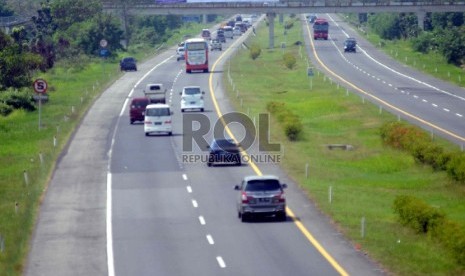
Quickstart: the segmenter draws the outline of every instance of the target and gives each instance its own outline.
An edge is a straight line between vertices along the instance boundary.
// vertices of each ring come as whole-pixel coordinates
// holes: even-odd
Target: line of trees
[[[100,48],[99,42],[103,39],[108,41],[109,58],[116,58],[121,51],[127,51],[120,42],[130,40],[133,45],[153,46],[162,42],[169,38],[173,32],[183,24],[181,17],[173,15],[161,16],[130,16],[126,14],[122,23],[118,16],[103,11],[101,0],[46,0],[35,10],[31,19],[31,24],[14,28],[9,35],[0,30],[0,105],[0,115],[6,115],[12,112],[12,107],[6,108],[6,103],[10,100],[11,91],[18,90],[27,90],[31,92],[33,76],[39,71],[44,72],[54,67],[57,62],[71,66],[77,67],[85,65],[90,59],[99,56]],[[7,4],[7,0],[0,0],[0,16],[15,16],[15,9]],[[114,0],[123,1],[127,5],[132,0]],[[29,105],[25,99],[25,105]],[[14,108],[23,108],[15,106]]]
[[[458,12],[451,12],[447,13],[427,13],[424,24],[424,31],[419,27],[417,17],[415,13],[390,13],[370,14],[368,17],[368,24],[371,29],[382,38],[387,40],[404,39],[410,40],[414,50],[422,53],[437,52],[443,55],[448,63],[460,66],[465,65],[465,36],[464,13]]]

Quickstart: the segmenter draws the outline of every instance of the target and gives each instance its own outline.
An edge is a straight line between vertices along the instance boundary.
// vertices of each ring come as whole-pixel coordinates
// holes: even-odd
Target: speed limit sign
[[[39,94],[46,93],[48,86],[46,81],[42,79],[36,79],[34,82],[33,87],[34,85],[34,91],[37,93],[41,93]]]

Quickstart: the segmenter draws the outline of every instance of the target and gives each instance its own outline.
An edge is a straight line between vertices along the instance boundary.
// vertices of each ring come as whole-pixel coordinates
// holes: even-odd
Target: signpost
[[[34,92],[39,94],[38,100],[39,98],[39,120],[38,124],[39,132],[41,129],[41,112],[42,98],[41,96],[46,93],[48,86],[47,82],[45,80],[41,79],[36,79],[33,84]]]
[[[313,86],[312,82],[314,74],[313,69],[313,67],[308,67],[307,70],[307,76],[309,77],[310,81],[310,90],[312,90],[312,86]]]
[[[105,70],[104,59],[109,56],[110,52],[109,51],[106,47],[108,46],[108,41],[105,39],[101,39],[99,43],[100,47],[100,51],[99,53],[102,58],[102,65],[103,77],[105,77]]]

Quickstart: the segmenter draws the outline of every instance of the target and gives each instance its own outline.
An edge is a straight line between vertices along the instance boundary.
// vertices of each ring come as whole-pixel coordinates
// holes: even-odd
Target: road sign
[[[100,46],[103,48],[107,47],[108,43],[107,40],[103,39],[100,41]]]
[[[313,69],[312,67],[308,67],[307,70],[307,76],[311,77],[314,76]]]
[[[36,79],[33,84],[34,90],[37,93],[46,93],[48,86],[46,81],[42,79]]]

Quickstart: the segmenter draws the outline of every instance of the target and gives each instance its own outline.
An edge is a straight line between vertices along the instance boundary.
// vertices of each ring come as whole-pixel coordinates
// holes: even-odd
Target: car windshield
[[[221,149],[227,151],[237,152],[238,151],[237,146],[233,140],[227,139],[221,139],[217,140],[214,140],[212,143],[211,148],[215,150]]]
[[[195,88],[195,87],[193,88],[185,88],[184,90],[184,94],[187,95],[193,95],[200,94],[200,88]]]
[[[147,115],[145,116],[169,116],[170,114],[169,108],[149,108],[151,109],[147,109],[145,114]]]
[[[135,61],[134,58],[125,58],[124,57],[123,62],[134,62]]]
[[[133,107],[136,108],[145,108],[147,106],[148,102],[149,101],[137,101],[133,102]]]
[[[258,180],[251,180],[247,182],[245,189],[245,191],[273,191],[280,190],[281,188],[279,181],[274,179],[263,179]]]

